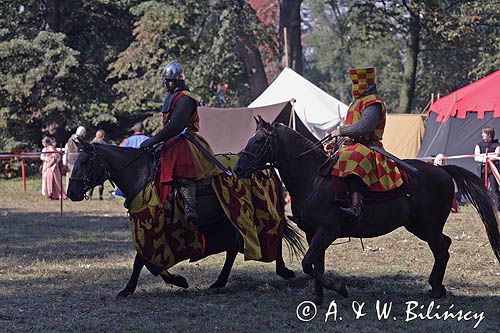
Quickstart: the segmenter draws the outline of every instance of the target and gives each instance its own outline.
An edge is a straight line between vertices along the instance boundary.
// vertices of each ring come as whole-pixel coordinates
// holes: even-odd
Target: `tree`
[[[107,75],[106,64],[110,62],[120,50],[127,46],[131,38],[131,16],[128,12],[128,7],[140,1],[127,0],[110,2],[106,0],[77,0],[69,2],[54,0],[35,1],[5,0],[0,7],[0,40],[2,44],[2,56],[5,62],[2,66],[2,79],[2,113],[7,119],[5,125],[9,127],[2,133],[3,141],[8,141],[10,146],[21,144],[39,145],[41,136],[45,134],[55,135],[59,143],[65,141],[73,129],[80,125],[105,127],[107,131],[114,129],[119,132],[116,125],[118,120],[113,114],[109,105],[114,101],[115,95],[111,88],[112,82],[106,82]],[[55,112],[48,105],[58,105]],[[22,112],[24,116],[18,116],[17,112]],[[37,76],[29,76],[35,72]],[[55,58],[44,59],[50,56]]]
[[[302,35],[301,24],[300,7],[303,0],[280,0],[280,44],[281,56],[283,59],[286,53],[284,49],[285,45],[284,32],[284,28],[287,27],[287,38],[288,58],[289,64],[297,73],[302,74],[303,72],[302,43]],[[284,64],[287,62],[285,59]]]
[[[145,2],[133,8],[132,12],[137,19],[135,24],[133,42],[122,52],[110,67],[111,73],[108,78],[115,81],[114,88],[120,97],[114,105],[116,112],[141,113],[144,117],[158,113],[163,101],[164,91],[161,86],[161,69],[169,60],[176,59],[184,64],[189,84],[201,100],[206,104],[212,104],[215,97],[215,87],[217,83],[226,82],[230,85],[226,101],[228,105],[243,105],[248,103],[267,87],[267,82],[258,45],[262,43],[272,42],[269,31],[259,25],[253,9],[244,1],[223,1],[212,3],[208,6],[192,0],[185,2],[185,7],[154,1]]]
[[[378,84],[380,92],[388,106],[389,110],[393,110],[397,107],[400,84],[403,67],[400,62],[399,45],[397,37],[393,34],[384,35],[375,41],[364,38],[364,25],[358,25],[351,11],[356,2],[352,0],[332,1],[323,2],[307,1],[303,4],[307,8],[310,17],[306,22],[307,27],[304,40],[307,67],[306,72],[307,77],[337,98],[348,104],[351,99],[351,82],[347,72],[348,68],[370,65],[377,67]]]
[[[39,141],[41,134],[41,130],[50,133],[54,133],[60,121],[67,118],[69,113],[75,110],[75,105],[71,102],[75,97],[75,92],[68,91],[65,87],[74,77],[72,70],[78,66],[78,52],[65,45],[65,36],[61,34],[42,31],[33,40],[21,39],[14,39],[0,43],[0,105],[1,115],[6,121],[6,127],[3,134],[4,140],[8,139],[6,148],[15,146],[20,143],[27,145]]]
[[[406,40],[405,46],[402,51],[405,66],[401,86],[398,112],[408,113],[418,105],[425,105],[431,92],[438,86],[441,79],[446,78],[448,87],[455,84],[465,85],[464,76],[470,82],[470,74],[477,63],[477,59],[481,58],[485,59],[498,58],[498,44],[490,42],[498,38],[498,29],[497,25],[499,8],[498,3],[452,1],[432,1],[428,0],[420,1],[406,0],[384,1],[370,0],[358,2],[353,8],[353,13],[359,25],[363,25],[370,28],[363,31],[363,35],[368,39],[376,40],[382,36],[393,34],[399,35],[400,40]],[[421,78],[429,84],[425,86],[419,84]]]

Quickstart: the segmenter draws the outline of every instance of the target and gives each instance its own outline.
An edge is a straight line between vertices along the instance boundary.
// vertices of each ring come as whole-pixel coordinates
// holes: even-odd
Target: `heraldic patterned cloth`
[[[265,177],[248,179],[242,179],[222,173],[212,178],[211,184],[228,218],[239,231],[243,237],[244,243],[244,260],[254,260],[266,262],[270,262],[276,259],[282,236],[285,219],[283,209],[280,204],[281,184],[277,176],[266,171]],[[151,200],[144,204],[142,190],[133,200],[129,209],[133,242],[137,251],[143,258],[156,267],[165,271],[177,263],[187,259],[195,260],[203,256],[204,244],[203,234],[198,230],[197,226],[185,220],[181,201],[175,203],[171,192],[168,197],[162,206],[157,188],[151,183],[146,186],[144,197]],[[237,155],[217,155],[218,160],[231,169],[237,161]]]

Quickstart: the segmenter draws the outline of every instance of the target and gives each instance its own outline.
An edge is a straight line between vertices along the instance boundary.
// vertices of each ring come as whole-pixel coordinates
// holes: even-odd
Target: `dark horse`
[[[301,229],[305,231],[309,247],[302,261],[303,271],[315,278],[315,303],[321,303],[323,299],[323,287],[334,290],[347,298],[347,287],[340,282],[328,279],[324,275],[325,250],[339,237],[374,237],[386,234],[402,226],[428,244],[434,256],[435,261],[428,281],[432,288],[430,296],[434,298],[445,297],[446,291],[442,283],[449,256],[450,238],[442,232],[451,208],[454,191],[454,180],[459,190],[470,202],[479,214],[484,225],[492,248],[498,260],[500,260],[500,239],[498,223],[492,201],[482,183],[476,175],[460,167],[449,165],[438,167],[416,160],[406,160],[419,171],[412,176],[414,185],[408,194],[382,203],[364,206],[364,219],[360,222],[350,221],[333,200],[332,176],[321,177],[319,170],[327,160],[325,152],[295,131],[281,124],[270,125],[258,117],[256,133],[250,139],[242,152],[234,170],[239,176],[249,177],[253,171],[265,168],[267,163],[277,168],[282,179],[292,198],[292,211]]]
[[[96,144],[80,141],[77,142],[80,152],[69,181],[68,196],[72,201],[80,201],[84,199],[85,194],[90,188],[102,183],[107,179],[115,183],[125,194],[127,199],[125,205],[137,195],[144,187],[154,169],[154,156],[139,149]],[[222,270],[217,279],[209,288],[220,288],[225,286],[237,254],[243,251],[243,240],[240,234],[227,218],[214,193],[212,192],[199,198],[199,208],[200,221],[199,230],[203,233],[205,240],[205,251],[203,257],[226,251],[226,258]],[[135,291],[141,269],[148,263],[137,253],[134,262],[132,276],[124,289],[117,296],[129,296]],[[284,228],[284,237],[292,250],[300,251],[300,237],[287,222]],[[276,265],[276,273],[286,279],[294,278],[295,274],[285,266],[282,256],[280,243]],[[162,279],[167,283],[185,288],[189,285],[184,277],[170,274],[161,274]]]

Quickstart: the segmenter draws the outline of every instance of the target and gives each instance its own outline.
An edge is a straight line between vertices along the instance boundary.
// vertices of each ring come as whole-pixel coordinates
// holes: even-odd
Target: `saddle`
[[[364,200],[365,204],[373,204],[380,203],[398,198],[403,196],[411,192],[415,184],[409,171],[404,168],[399,168],[403,180],[403,184],[399,187],[393,190],[382,192],[374,192],[370,191],[366,193]],[[333,194],[334,201],[339,203],[348,205],[350,201],[348,194],[347,188],[345,183],[344,178],[332,176]]]

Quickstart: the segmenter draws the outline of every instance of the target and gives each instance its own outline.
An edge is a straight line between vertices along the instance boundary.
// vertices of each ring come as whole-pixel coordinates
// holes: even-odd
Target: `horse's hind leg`
[[[135,260],[134,258],[133,270],[132,274],[125,288],[117,294],[117,298],[120,297],[127,297],[133,294],[137,286],[138,281],[139,277],[141,271],[144,266],[144,264],[141,257],[136,253]]]
[[[283,259],[282,248],[282,239],[279,246],[278,245],[278,250],[276,262],[276,274],[287,280],[290,279],[295,278],[295,273],[291,270],[287,268],[285,264]]]
[[[442,283],[450,255],[448,250],[451,244],[451,238],[443,234],[428,242],[428,245],[433,253],[435,261],[431,274],[429,278],[429,284],[431,285],[432,289],[430,294],[431,298],[441,298],[446,296],[446,290]]]
[[[444,234],[439,230],[434,230],[433,235],[429,232],[425,232],[416,228],[407,227],[408,230],[422,240],[426,241],[433,254],[435,261],[428,281],[432,289],[430,294],[431,298],[443,298],[446,294],[446,290],[442,283],[450,255],[448,250],[451,244],[451,238]]]
[[[302,262],[303,271],[307,274],[311,275],[314,278],[324,287],[335,291],[346,298],[348,295],[347,289],[345,285],[339,282],[336,282],[327,278],[315,268],[313,268],[313,264],[320,263],[321,258],[324,258],[326,249],[330,246],[337,237],[331,232],[325,228],[319,227],[314,233],[310,245]]]
[[[238,252],[239,251],[235,248],[236,249],[230,249],[226,251],[226,258],[222,269],[217,279],[213,284],[208,287],[211,288],[222,288],[226,286],[233,265]]]

